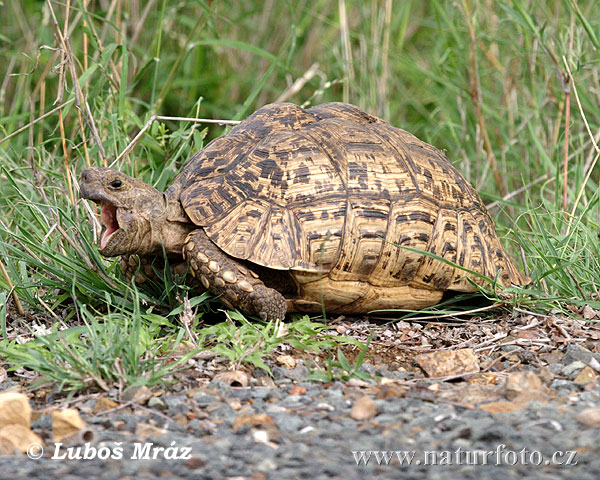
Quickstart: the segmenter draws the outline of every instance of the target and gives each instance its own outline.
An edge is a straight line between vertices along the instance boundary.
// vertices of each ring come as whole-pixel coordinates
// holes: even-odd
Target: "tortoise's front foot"
[[[222,302],[231,308],[237,308],[246,314],[255,315],[266,321],[283,320],[287,310],[285,298],[276,290],[266,287],[262,281],[252,272],[220,250],[207,236],[204,231],[199,229],[189,234],[184,244],[183,253],[184,257],[189,264],[190,270],[196,279],[200,281],[204,287],[213,293],[219,295]]]
[[[136,284],[141,284],[149,280],[159,283],[163,280],[157,275],[157,271],[162,275],[165,263],[162,256],[141,256],[134,254],[122,255],[119,262],[121,271],[128,282],[133,278]],[[179,263],[171,264],[170,267],[172,274],[183,277],[186,273],[187,265],[184,261]]]

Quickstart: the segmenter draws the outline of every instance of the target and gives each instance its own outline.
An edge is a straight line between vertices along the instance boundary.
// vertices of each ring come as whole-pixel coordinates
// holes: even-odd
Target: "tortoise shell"
[[[323,299],[331,312],[364,312],[385,308],[421,308],[438,302],[445,290],[474,291],[483,279],[419,251],[429,252],[466,269],[489,278],[496,278],[504,286],[523,285],[529,282],[507,255],[495,231],[494,223],[473,187],[439,150],[403,130],[347,104],[329,103],[306,109],[286,103],[264,106],[224,136],[214,140],[188,161],[167,194],[178,199],[192,222],[201,227],[217,246],[232,257],[275,270],[288,271],[296,285],[297,296],[287,301],[289,311],[320,311]]]

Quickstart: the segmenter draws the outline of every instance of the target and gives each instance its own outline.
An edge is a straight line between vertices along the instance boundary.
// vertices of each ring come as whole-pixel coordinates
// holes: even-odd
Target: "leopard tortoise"
[[[513,263],[501,245],[492,220],[474,189],[440,151],[412,135],[349,104],[329,103],[305,109],[289,103],[267,105],[191,157],[165,193],[113,169],[88,167],[81,175],[80,196],[100,204],[104,230],[99,249],[102,256],[122,256],[121,266],[126,270],[139,265],[148,267],[166,251],[177,268],[177,263],[194,276],[192,281],[218,295],[224,304],[267,320],[282,319],[286,312],[321,312],[323,306],[330,313],[364,313],[378,309],[401,308],[419,309],[439,302],[445,290],[472,292],[484,280],[450,264],[455,264],[506,285],[525,286],[530,281]],[[419,252],[431,252],[448,263]]]

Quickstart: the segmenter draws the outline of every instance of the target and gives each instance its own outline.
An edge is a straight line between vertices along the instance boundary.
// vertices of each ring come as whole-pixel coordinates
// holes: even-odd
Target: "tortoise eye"
[[[121,187],[122,185],[122,181],[117,179],[118,180],[114,180],[110,183],[110,187],[117,189]]]

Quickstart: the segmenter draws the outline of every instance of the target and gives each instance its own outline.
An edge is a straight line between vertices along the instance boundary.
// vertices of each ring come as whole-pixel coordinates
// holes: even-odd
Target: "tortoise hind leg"
[[[207,289],[220,296],[220,300],[230,308],[237,308],[246,314],[255,315],[266,321],[277,320],[283,320],[287,309],[284,297],[276,290],[266,287],[262,281],[240,263],[223,252],[211,241],[203,230],[199,229],[190,233],[185,240],[183,251],[184,257],[190,266],[190,271],[199,282]]]

